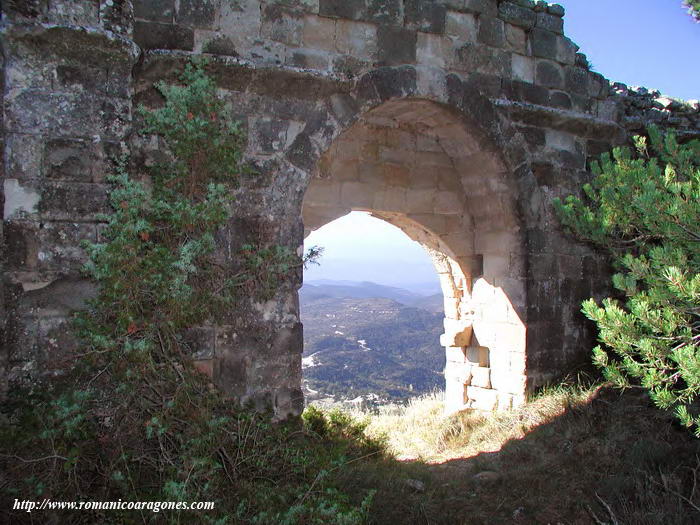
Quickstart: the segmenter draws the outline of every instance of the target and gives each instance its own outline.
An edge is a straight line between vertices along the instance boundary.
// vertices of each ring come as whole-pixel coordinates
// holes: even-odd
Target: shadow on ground
[[[434,464],[419,462],[368,462],[347,472],[347,482],[361,489],[377,489],[369,523],[482,524],[516,523],[521,524],[693,524],[700,523],[700,489],[695,490],[700,470],[700,441],[674,422],[673,417],[654,408],[645,394],[640,391],[621,392],[604,388],[599,390],[586,402],[569,406],[562,414],[533,429],[522,438],[509,440],[499,450]],[[408,479],[423,481],[424,490],[416,490]]]

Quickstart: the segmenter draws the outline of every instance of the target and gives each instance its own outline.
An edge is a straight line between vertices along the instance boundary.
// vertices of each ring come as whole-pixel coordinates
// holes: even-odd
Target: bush
[[[700,21],[700,0],[684,0],[684,5],[688,8],[688,13],[692,16],[698,21]]]
[[[0,491],[9,498],[47,498],[60,501],[214,501],[215,510],[204,512],[170,511],[161,513],[115,510],[102,514],[61,512],[44,520],[77,523],[271,523],[320,523],[333,511],[349,525],[362,522],[372,496],[352,502],[326,474],[353,454],[363,455],[367,446],[351,442],[358,433],[350,420],[339,422],[328,446],[294,422],[272,426],[269,415],[241,407],[213,387],[193,366],[186,337],[187,330],[217,319],[217,314],[243,294],[268,294],[283,275],[303,262],[297,255],[277,246],[245,246],[233,273],[214,258],[214,234],[230,217],[232,187],[242,167],[243,135],[216,94],[216,86],[200,66],[187,65],[180,86],[158,85],[166,104],[153,112],[140,107],[147,133],[162,136],[173,158],[151,169],[149,182],[130,177],[127,160],[112,179],[112,213],[106,217],[101,244],[87,243],[88,272],[100,289],[88,309],[76,316],[76,331],[82,343],[69,371],[26,390],[12,389],[10,401],[2,407],[0,431]],[[16,522],[27,514],[21,511],[8,521]]]
[[[622,388],[634,383],[647,389],[658,407],[674,410],[681,422],[700,436],[700,412],[695,405],[700,389],[700,169],[700,143],[679,144],[674,134],[663,135],[653,127],[649,132],[649,144],[645,137],[635,137],[636,151],[620,147],[593,165],[595,181],[584,186],[585,201],[573,196],[554,202],[563,224],[580,237],[592,242],[612,254],[617,272],[613,278],[613,286],[626,296],[625,304],[610,298],[604,300],[601,306],[591,299],[583,304],[583,313],[597,324],[602,345],[594,349],[594,363],[603,370],[606,378]]]

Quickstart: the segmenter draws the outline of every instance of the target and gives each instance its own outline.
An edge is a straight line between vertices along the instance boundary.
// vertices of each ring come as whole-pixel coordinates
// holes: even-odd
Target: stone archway
[[[387,102],[369,111],[336,138],[320,158],[316,172],[306,192],[302,212],[306,234],[351,211],[365,211],[398,227],[428,250],[440,278],[445,304],[445,331],[440,342],[446,349],[446,410],[509,408],[525,399],[525,330],[523,319],[525,292],[522,231],[515,210],[515,199],[504,166],[493,153],[485,152],[454,113],[437,103],[422,99],[402,99]]]

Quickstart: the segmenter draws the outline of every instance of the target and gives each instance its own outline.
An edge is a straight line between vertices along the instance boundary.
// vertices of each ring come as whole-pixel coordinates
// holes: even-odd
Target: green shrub
[[[663,136],[654,127],[649,131],[650,143],[643,137],[635,137],[636,152],[619,147],[592,166],[596,176],[592,184],[584,185],[585,201],[570,195],[564,203],[557,200],[555,204],[564,225],[581,237],[601,247],[612,255],[618,272],[613,276],[613,285],[627,297],[624,305],[611,298],[605,299],[601,306],[591,299],[583,303],[583,313],[597,324],[602,345],[594,349],[594,361],[603,371],[607,379],[621,387],[634,383],[648,389],[653,400],[661,408],[675,410],[681,422],[700,435],[700,413],[695,405],[700,389],[700,177],[700,146],[697,141],[680,145],[673,134]]]
[[[700,0],[684,0],[684,5],[688,8],[688,13],[692,16],[698,21],[700,21]]]
[[[86,270],[98,285],[98,295],[76,319],[76,328],[81,344],[70,369],[57,378],[33,385],[29,390],[14,389],[0,416],[8,422],[0,427],[0,471],[4,472],[2,492],[11,498],[44,497],[62,501],[215,501],[215,510],[206,512],[168,511],[161,512],[109,511],[103,514],[59,512],[56,517],[65,522],[146,523],[273,523],[319,523],[333,511],[348,525],[363,521],[372,494],[362,494],[359,501],[352,501],[327,473],[352,458],[375,450],[349,439],[357,434],[353,421],[338,421],[332,437],[320,442],[295,422],[271,425],[269,415],[241,407],[214,388],[193,366],[186,340],[186,330],[217,320],[217,314],[234,303],[240,293],[268,295],[285,273],[304,263],[297,255],[277,246],[244,246],[235,274],[216,262],[214,234],[230,217],[232,187],[242,170],[242,146],[245,138],[216,94],[216,87],[201,65],[187,65],[180,86],[158,85],[166,104],[153,112],[139,108],[145,122],[144,132],[163,137],[172,159],[152,168],[148,182],[133,179],[126,159],[111,180],[112,213],[104,217],[103,242],[85,244],[89,259]]]

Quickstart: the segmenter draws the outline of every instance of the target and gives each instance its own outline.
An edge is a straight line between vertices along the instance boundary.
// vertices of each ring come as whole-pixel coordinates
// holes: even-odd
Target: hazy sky
[[[320,245],[325,249],[318,266],[313,265],[305,271],[305,281],[323,279],[361,281],[370,281],[382,284],[401,286],[434,282],[438,292],[437,277],[427,253],[419,244],[411,240],[398,228],[386,222],[362,212],[352,212],[311,233],[306,240],[306,246]]]
[[[577,43],[593,65],[593,69],[611,80],[656,89],[667,95],[687,99],[700,99],[700,72],[698,53],[700,49],[700,26],[682,9],[680,0],[562,0],[566,9],[565,34]],[[325,250],[318,266],[314,266],[305,272],[305,280],[327,279],[338,280],[374,281],[383,284],[408,286],[412,283],[436,282],[436,275],[429,259],[421,247],[409,239],[397,228],[363,213],[354,212],[312,233],[307,240],[307,245],[321,245]]]

